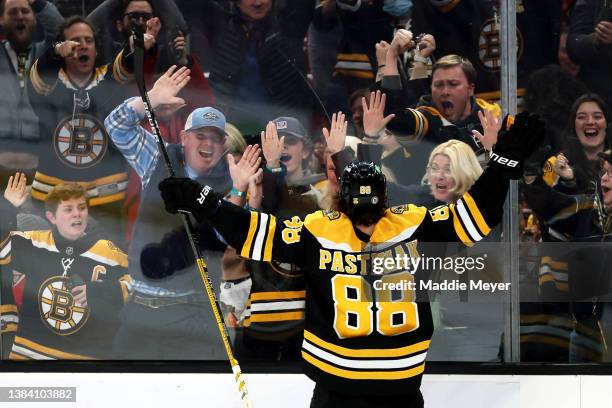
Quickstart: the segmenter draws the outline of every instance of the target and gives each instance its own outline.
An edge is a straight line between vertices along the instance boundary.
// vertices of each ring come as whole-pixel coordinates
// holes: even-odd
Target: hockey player
[[[304,269],[307,288],[305,329],[302,350],[306,374],[316,382],[311,407],[336,407],[346,404],[357,407],[423,407],[423,401],[419,389],[433,327],[428,303],[416,303],[415,293],[411,289],[394,291],[384,290],[384,283],[398,282],[409,288],[414,276],[402,269],[390,268],[377,276],[372,267],[376,258],[414,253],[417,242],[460,241],[470,245],[484,236],[501,220],[503,204],[510,180],[522,175],[522,163],[543,137],[543,126],[537,117],[524,113],[519,115],[513,127],[500,137],[489,166],[468,192],[454,203],[429,210],[409,204],[387,209],[385,178],[378,167],[371,163],[359,162],[349,165],[340,178],[338,211],[318,211],[303,218],[295,217],[281,220],[264,213],[250,212],[222,201],[210,188],[188,179],[168,178],[159,185],[168,212],[190,211],[200,223],[208,221],[241,255],[255,260],[291,262]]]
[[[18,360],[35,359],[64,359],[73,360],[110,358],[111,345],[120,308],[127,299],[131,279],[127,273],[127,256],[110,241],[91,233],[85,234],[88,222],[88,206],[85,188],[75,183],[55,185],[45,200],[46,219],[53,225],[52,229],[29,231],[13,231],[0,245],[0,260],[1,292],[2,357]],[[3,200],[3,216],[21,205],[25,197],[25,175],[19,174],[11,179],[5,196],[11,204]],[[26,280],[22,304],[18,310],[13,299],[11,284],[15,273],[24,275]]]

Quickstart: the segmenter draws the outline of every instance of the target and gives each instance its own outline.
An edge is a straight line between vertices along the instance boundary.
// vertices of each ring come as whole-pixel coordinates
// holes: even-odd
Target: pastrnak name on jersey
[[[339,250],[330,250],[321,248],[319,251],[319,269],[334,272],[346,273],[351,275],[358,274],[363,276],[387,274],[403,270],[407,270],[412,273],[415,272],[420,258],[417,249],[417,242],[415,241],[397,243],[383,250],[358,253],[349,253]],[[407,260],[403,263],[394,261],[389,266],[389,262],[384,262],[388,259],[395,260]]]

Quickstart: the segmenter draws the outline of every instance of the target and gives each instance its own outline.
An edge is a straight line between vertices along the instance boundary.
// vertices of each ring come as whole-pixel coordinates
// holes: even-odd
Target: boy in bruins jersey
[[[118,313],[128,295],[128,288],[131,280],[127,272],[127,256],[111,242],[93,234],[85,233],[88,222],[87,192],[85,188],[75,182],[55,186],[45,200],[45,216],[54,228],[31,231],[12,231],[0,245],[0,274],[1,278],[0,319],[2,334],[2,357],[18,360],[35,359],[66,359],[73,360],[110,358],[110,350]],[[25,176],[19,173],[11,178],[2,203],[3,216],[21,206],[27,195],[25,191]],[[26,276],[22,303],[18,309],[15,303],[11,283],[15,274]]]
[[[318,211],[301,218],[297,216],[282,220],[264,213],[250,212],[223,201],[208,187],[187,179],[168,178],[159,185],[168,212],[188,211],[200,222],[208,221],[242,257],[265,261],[276,260],[296,264],[304,270],[307,288],[306,311],[302,356],[305,362],[305,373],[317,383],[310,407],[336,407],[348,404],[355,407],[423,407],[423,400],[419,390],[433,326],[428,302],[416,302],[414,290],[385,290],[382,284],[414,282],[412,274],[403,270],[387,270],[377,275],[373,268],[375,258],[414,253],[418,242],[461,241],[468,245],[483,238],[501,219],[509,180],[521,178],[522,163],[540,142],[544,132],[542,122],[535,116],[524,113],[517,117],[514,127],[500,136],[489,166],[469,191],[454,203],[429,210],[409,204],[391,208],[386,205],[386,181],[378,166],[365,162],[351,163],[340,176],[339,211]]]

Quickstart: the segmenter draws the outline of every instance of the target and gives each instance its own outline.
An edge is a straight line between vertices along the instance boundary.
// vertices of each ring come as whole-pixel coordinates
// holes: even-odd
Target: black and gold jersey
[[[470,245],[484,237],[501,219],[503,203],[508,184],[504,176],[489,167],[470,190],[454,204],[440,206],[430,210],[410,204],[387,209],[383,218],[378,221],[368,242],[361,241],[347,215],[334,211],[317,211],[306,216],[281,219],[264,213],[250,212],[226,202],[220,203],[219,212],[210,222],[243,257],[263,261],[275,260],[295,264],[304,271],[307,292],[304,337],[302,348],[306,374],[318,383],[341,393],[370,395],[385,394],[408,394],[416,392],[420,384],[433,327],[430,308],[428,302],[417,302],[416,294],[408,282],[415,282],[415,276],[405,269],[385,266],[382,271],[375,268],[379,258],[392,258],[405,255],[418,258],[418,242],[460,241]],[[386,290],[384,284],[400,282],[401,290]]]
[[[127,256],[109,241],[86,236],[74,242],[64,240],[54,229],[22,232],[11,232],[0,246],[0,270],[2,281],[2,303],[0,307],[3,338],[3,357],[17,360],[34,359],[67,359],[71,360],[109,358],[119,310],[128,297],[128,288],[131,280],[127,272]],[[25,275],[25,285],[22,304],[18,311],[13,298],[11,284],[14,272]],[[86,284],[86,303],[76,303],[73,287]],[[12,344],[6,340],[14,337]]]
[[[115,59],[114,63],[95,67],[87,84],[82,87],[76,85],[62,66],[63,61],[55,56],[53,50],[48,50],[45,54],[35,61],[30,72],[29,97],[33,108],[39,119],[41,142],[45,145],[40,149],[47,153],[40,156],[40,162],[32,186],[32,196],[34,200],[43,201],[54,186],[64,182],[80,182],[88,191],[89,205],[93,207],[123,201],[127,184],[127,167],[124,159],[112,142],[103,124],[105,118],[124,98],[126,90],[124,85],[132,79],[132,53],[120,52]]]

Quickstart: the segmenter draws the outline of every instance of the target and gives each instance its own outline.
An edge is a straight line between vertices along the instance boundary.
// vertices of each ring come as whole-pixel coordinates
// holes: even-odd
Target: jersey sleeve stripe
[[[253,252],[252,257],[253,260],[260,261],[262,260],[263,250],[266,234],[268,231],[268,224],[270,220],[270,216],[265,213],[260,213],[260,221],[254,242]]]
[[[459,219],[455,210],[455,206],[456,205],[452,204],[448,205],[453,217],[453,223],[455,232],[459,238],[464,244],[469,245],[473,244],[473,242],[467,235]]]
[[[350,357],[391,357],[391,358],[415,353],[424,351],[429,348],[430,341],[428,340],[417,343],[409,346],[398,348],[376,349],[352,349],[336,345],[328,342],[320,338],[307,330],[304,330],[304,339],[318,346],[343,356]]]
[[[475,221],[478,228],[484,237],[490,233],[491,229],[486,222],[476,203],[473,198],[469,193],[465,193],[460,199],[466,204],[469,211],[472,217]]]
[[[305,317],[305,311],[292,311],[290,312],[283,312],[261,313],[255,313],[251,314],[248,318],[251,323],[265,323],[283,321],[303,320]]]
[[[267,235],[265,242],[263,258],[263,261],[269,262],[272,260],[272,256],[273,242],[276,229],[276,217],[271,214],[268,228]]]
[[[0,305],[0,313],[4,314],[7,313],[12,313],[17,314],[18,312],[17,306],[15,305],[10,304],[6,305]]]
[[[465,226],[467,233],[471,236],[472,241],[477,242],[475,241],[479,241],[484,237],[480,233],[476,228],[466,208],[461,199],[459,199],[456,204],[456,208],[461,220]]]
[[[43,359],[61,359],[78,360],[91,359],[91,358],[77,354],[69,353],[48,347],[39,344],[24,338],[17,336],[16,335],[12,351],[15,352],[21,351],[18,353],[27,357],[36,358],[32,355],[37,355],[43,357]]]
[[[424,363],[411,369],[398,371],[355,371],[338,368],[330,364],[326,363],[303,351],[302,356],[305,361],[322,370],[333,375],[350,379],[369,380],[398,380],[413,377],[422,374],[424,371],[425,364]]]
[[[6,264],[10,263],[11,259],[10,255],[11,253],[11,240],[9,236],[3,243],[4,244],[1,248],[0,253],[0,265],[2,264]]]
[[[259,222],[259,213],[251,211],[251,215],[249,228],[246,239],[241,251],[241,256],[244,258],[250,258],[252,243],[253,245],[253,239],[257,230]]]
[[[375,369],[382,370],[389,370],[404,369],[424,363],[427,352],[423,352],[406,358],[390,359],[349,359],[340,357],[326,351],[306,341],[303,344],[302,348],[312,355],[320,359],[341,367],[363,370],[371,370]]]
[[[304,309],[305,305],[305,300],[299,301],[287,301],[265,302],[255,302],[250,306],[251,312],[255,313],[258,312],[265,312],[275,310],[291,310]]]
[[[273,292],[255,292],[250,295],[250,299],[253,301],[257,301],[289,299],[296,299],[305,298],[306,293],[305,289],[300,291],[295,291]]]

